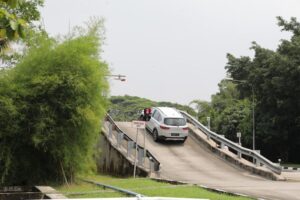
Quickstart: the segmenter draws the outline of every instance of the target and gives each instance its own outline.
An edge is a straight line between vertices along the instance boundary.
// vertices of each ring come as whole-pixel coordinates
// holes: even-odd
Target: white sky
[[[291,36],[285,32],[281,32],[277,25],[276,16],[281,16],[287,19],[293,16],[300,20],[300,0],[294,0],[46,0],[45,7],[41,10],[46,30],[52,35],[68,33],[69,25],[81,25],[91,17],[95,16],[104,18],[106,31],[106,45],[102,56],[109,64],[113,74],[123,74],[127,76],[127,82],[111,81],[111,95],[122,95],[126,94],[149,98],[153,100],[162,100],[186,104],[195,99],[209,100],[211,95],[218,91],[218,82],[225,77],[226,54],[231,53],[236,56],[247,55],[251,56],[254,54],[249,49],[253,40],[265,48],[275,49],[280,39]]]

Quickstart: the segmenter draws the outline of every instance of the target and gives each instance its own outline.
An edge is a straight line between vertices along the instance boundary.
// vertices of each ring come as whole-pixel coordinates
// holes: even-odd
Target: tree
[[[211,117],[211,129],[217,133],[224,135],[229,139],[233,141],[237,141],[236,133],[241,131],[243,135],[242,140],[243,146],[250,146],[252,137],[251,134],[251,105],[248,99],[242,99],[239,91],[236,84],[230,81],[222,80],[219,84],[219,92],[211,96],[211,102],[196,100],[192,101],[191,103],[195,104],[198,111],[199,121],[206,125],[206,117]]]
[[[239,86],[238,89],[246,98],[251,98],[251,85],[253,86],[256,100],[256,123],[257,147],[263,151],[261,152],[275,161],[279,158],[289,162],[300,162],[300,157],[298,153],[300,149],[300,103],[299,99],[300,95],[300,58],[299,54],[300,50],[300,25],[294,17],[288,22],[278,16],[278,25],[285,31],[289,31],[293,34],[290,40],[282,40],[279,45],[276,51],[266,49],[253,42],[252,48],[255,54],[253,59],[246,57],[236,58],[232,55],[228,55],[228,63],[226,67],[227,71],[233,79],[241,80],[246,80],[246,84]]]
[[[107,94],[108,84],[106,78],[108,71],[106,63],[98,59],[101,51],[102,37],[99,33],[102,31],[102,22],[95,22],[71,36],[62,41],[46,37],[38,37],[40,45],[30,47],[27,53],[15,67],[10,69],[1,71],[0,78],[0,124],[0,166],[1,184],[9,185],[40,184],[50,181],[61,182],[64,178],[71,182],[75,175],[84,170],[90,170],[95,144],[100,133],[100,124],[106,113],[107,103],[107,97],[102,94]]]
[[[211,103],[207,101],[199,100],[192,100],[189,105],[192,106],[194,105],[197,112],[197,118],[201,123],[206,124],[207,120],[207,117],[211,117],[212,111]]]
[[[28,1],[14,0],[0,0],[0,53],[5,48],[6,48],[9,42],[10,41],[25,37],[25,31],[26,27],[31,26],[33,21],[39,20],[40,16],[38,9],[38,7],[43,5],[44,0],[32,0]]]

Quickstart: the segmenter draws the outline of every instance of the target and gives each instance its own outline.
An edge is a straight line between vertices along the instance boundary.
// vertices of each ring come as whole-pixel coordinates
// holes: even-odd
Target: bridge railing
[[[204,133],[206,135],[208,139],[212,139],[216,142],[220,144],[221,148],[225,147],[226,146],[236,151],[237,153],[238,158],[242,158],[242,155],[245,155],[253,159],[257,166],[264,166],[274,172],[278,174],[281,174],[282,169],[279,165],[272,162],[260,154],[255,151],[252,150],[241,146],[227,139],[223,136],[216,133],[210,130],[205,126],[202,124],[192,116],[188,114],[188,113],[184,111],[180,111],[180,112],[187,120],[189,122]]]
[[[108,130],[108,138],[112,139],[114,138],[116,142],[115,145],[120,151],[124,150],[126,151],[126,155],[125,155],[129,160],[133,160],[137,159],[137,165],[143,167],[147,169],[149,169],[150,172],[154,171],[159,171],[160,169],[160,163],[147,149],[145,150],[143,146],[141,146],[138,144],[124,132],[122,131],[109,114],[107,114],[106,119],[106,123]],[[134,151],[137,149],[137,152]]]

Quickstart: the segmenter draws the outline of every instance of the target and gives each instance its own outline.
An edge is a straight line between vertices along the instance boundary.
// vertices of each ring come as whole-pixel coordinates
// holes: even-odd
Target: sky
[[[226,54],[230,53],[236,56],[253,56],[253,52],[249,49],[253,40],[263,47],[275,50],[281,39],[289,39],[291,34],[281,31],[277,24],[276,16],[281,16],[288,20],[291,16],[300,20],[300,0],[295,0],[45,0],[45,5],[41,10],[42,20],[47,31],[53,36],[60,34],[67,34],[71,26],[82,25],[92,17],[104,17],[105,35],[105,42],[102,57],[109,65],[112,74],[119,74],[126,75],[128,79],[124,82],[111,80],[111,95],[129,95],[147,98],[158,101],[167,101],[188,104],[194,99],[210,100],[211,95],[218,91],[218,84],[226,75],[225,67],[227,62]]]

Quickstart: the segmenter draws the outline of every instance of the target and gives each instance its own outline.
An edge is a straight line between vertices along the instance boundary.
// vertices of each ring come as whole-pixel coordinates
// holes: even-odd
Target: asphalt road
[[[275,199],[294,200],[300,200],[300,180],[286,181],[272,181],[253,175],[246,171],[236,167],[223,160],[216,155],[212,153],[191,137],[189,137],[183,145],[177,142],[164,142],[158,143],[154,142],[151,134],[144,130],[139,131],[138,141],[141,146],[143,146],[143,136],[146,135],[146,148],[161,162],[161,170],[160,177],[175,180],[202,185],[217,189],[221,189],[230,192],[240,193],[259,198],[277,200]],[[131,123],[125,122],[118,122],[119,127],[130,137],[135,140],[136,134],[136,129],[132,128]],[[295,176],[300,176],[296,172]],[[290,173],[289,176],[294,177]]]

